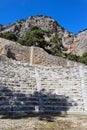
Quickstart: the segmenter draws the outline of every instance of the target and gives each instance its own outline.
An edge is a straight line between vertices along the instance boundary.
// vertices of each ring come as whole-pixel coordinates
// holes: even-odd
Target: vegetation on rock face
[[[84,53],[82,57],[79,57],[79,62],[83,63],[87,65],[87,52],[85,53]]]
[[[27,32],[24,38],[19,39],[18,42],[23,45],[29,46],[33,46],[31,45],[36,46],[43,48],[48,52],[51,54],[59,56],[62,56],[63,55],[63,51],[66,51],[66,49],[63,45],[62,43],[62,39],[61,39],[56,32],[55,36],[48,42],[46,41],[44,37],[45,35],[49,36],[51,34],[47,31],[43,30],[40,28],[36,26],[35,26],[31,28],[31,31]],[[46,48],[50,47],[49,48],[49,49]]]
[[[72,54],[64,54],[65,58],[69,59],[70,60],[78,62],[83,63],[87,65],[87,53],[84,53],[83,56],[79,56]]]
[[[51,39],[50,44],[51,42],[51,48],[50,46],[51,50],[50,48],[50,53],[54,55],[61,56],[63,55],[63,51],[64,51],[68,50],[63,46],[62,41],[62,39],[57,35],[59,34],[55,34],[55,36]]]
[[[49,43],[46,41],[45,42],[44,35],[47,35],[48,33],[48,32],[43,30],[40,28],[36,26],[35,26],[31,28],[31,31],[27,32],[26,31],[25,37],[18,40],[19,43],[23,45],[30,46],[36,46],[44,48],[47,46],[48,46]]]
[[[79,62],[79,59],[80,57],[74,54],[65,54],[65,58],[66,58],[73,61]]]
[[[18,39],[16,35],[14,33],[10,32],[6,32],[4,33],[0,33],[0,37],[3,38],[14,41],[17,41]]]

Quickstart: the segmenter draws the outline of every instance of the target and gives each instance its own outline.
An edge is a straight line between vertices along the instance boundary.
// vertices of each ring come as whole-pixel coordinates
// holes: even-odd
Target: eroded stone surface
[[[23,46],[18,43],[13,42],[2,38],[0,38],[0,55],[3,55],[14,60],[23,61],[28,61],[29,63],[30,59],[29,60],[30,57],[30,48],[28,47]]]

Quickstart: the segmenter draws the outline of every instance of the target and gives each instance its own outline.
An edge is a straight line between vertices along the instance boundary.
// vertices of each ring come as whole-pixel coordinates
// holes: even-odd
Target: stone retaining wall
[[[77,64],[77,66],[79,65],[75,62],[64,59],[64,58],[51,55],[46,52],[41,48],[37,47],[33,47],[35,46],[31,47],[23,46],[18,43],[13,42],[2,38],[0,38],[0,55],[3,55],[11,59],[24,62],[29,62],[31,65],[34,64],[46,66],[76,66]]]
[[[78,63],[65,59],[61,57],[51,55],[46,52],[41,48],[35,47],[30,47],[33,49],[32,60],[32,64],[40,65],[47,66],[78,66]]]

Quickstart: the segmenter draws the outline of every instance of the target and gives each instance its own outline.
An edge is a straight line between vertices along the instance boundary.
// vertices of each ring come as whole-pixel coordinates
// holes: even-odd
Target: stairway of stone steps
[[[17,64],[9,65],[5,64],[3,67],[3,64],[0,63],[0,111],[1,113],[6,112],[34,112],[35,110],[35,106],[38,106],[39,102],[38,101],[37,90],[35,74],[34,67],[24,64]]]
[[[79,70],[80,69],[75,67],[71,68],[68,68],[61,67],[57,68],[43,68],[38,69],[38,72],[40,76],[41,84],[41,89],[46,92],[48,93],[46,95],[42,96],[43,106],[44,106],[44,110],[48,112],[50,111],[54,112],[52,111],[56,112],[61,110],[62,111],[69,109],[68,111],[84,111],[84,107],[82,95],[81,84],[81,80]],[[51,97],[47,96],[48,95],[49,95],[50,92]],[[59,100],[61,96],[61,100],[59,102]],[[58,97],[54,97],[57,95],[58,95]],[[70,98],[72,99],[69,99]]]
[[[86,79],[87,71],[87,67],[84,67],[84,69],[77,67],[62,67],[60,66],[55,68],[51,67],[32,66],[27,63],[14,62],[11,64],[0,62],[0,113],[6,113],[13,112],[11,113],[18,112],[53,112],[53,113],[57,112],[61,113],[64,112],[66,113],[67,111],[72,113],[77,112],[82,112],[87,111],[87,106],[86,108],[87,100],[87,77]],[[85,89],[85,92],[82,90]]]

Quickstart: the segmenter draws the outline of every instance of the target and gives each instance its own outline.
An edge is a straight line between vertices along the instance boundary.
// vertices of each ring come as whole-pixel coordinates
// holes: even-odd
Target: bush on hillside
[[[55,34],[55,36],[51,39],[50,43],[51,41],[51,48],[50,46],[51,49],[50,50],[51,54],[59,56],[63,55],[64,51],[66,51],[68,49],[64,47],[62,43],[62,39],[57,35],[59,34]]]
[[[17,41],[18,39],[16,35],[14,33],[10,32],[4,32],[6,33],[1,33],[0,36],[2,38],[9,39],[7,40]]]
[[[49,33],[47,31],[43,30],[40,28],[36,26],[35,26],[31,28],[31,31],[27,32],[26,33],[25,37],[21,39],[18,40],[19,43],[23,45],[30,46],[31,46],[31,45],[40,47],[44,48],[49,45],[48,44],[48,43],[46,40],[45,42],[44,35],[47,35]]]
[[[87,52],[82,55],[84,56],[79,57],[79,62],[83,63],[87,65]]]

